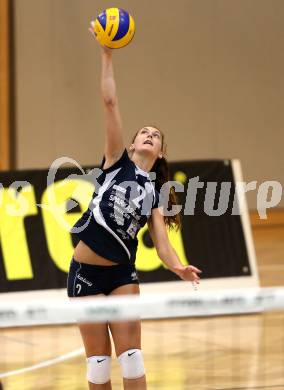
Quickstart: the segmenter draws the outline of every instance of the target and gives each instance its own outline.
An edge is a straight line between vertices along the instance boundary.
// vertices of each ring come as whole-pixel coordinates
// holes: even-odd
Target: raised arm
[[[106,137],[104,154],[106,160],[104,165],[104,169],[110,166],[119,159],[123,152],[125,147],[123,136],[121,117],[119,111],[118,100],[116,92],[116,85],[114,77],[112,58],[112,50],[106,47],[101,47],[101,91],[105,114],[106,126]],[[92,26],[89,30],[95,39],[95,35]]]
[[[175,250],[171,244],[169,240],[163,216],[158,208],[152,210],[151,218],[148,224],[150,234],[156,249],[158,255],[163,262],[170,270],[178,275],[181,279],[198,283],[200,279],[198,275],[202,271],[192,265],[188,266],[184,266],[180,261],[178,256]]]
[[[125,147],[123,137],[122,124],[119,110],[117,94],[116,93],[116,86],[114,76],[112,60],[112,49],[103,48],[101,49],[102,61],[101,90],[105,114],[106,126],[105,159],[106,157],[105,167],[110,166],[119,159],[122,154]]]

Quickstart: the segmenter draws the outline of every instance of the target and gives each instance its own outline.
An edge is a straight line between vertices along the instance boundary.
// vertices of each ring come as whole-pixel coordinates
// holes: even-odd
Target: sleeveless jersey
[[[99,255],[104,257],[117,263],[134,263],[138,244],[137,234],[141,227],[145,225],[150,215],[152,209],[158,207],[159,199],[159,193],[155,190],[154,183],[150,180],[150,174],[140,169],[129,157],[126,148],[120,159],[107,169],[103,169],[97,180],[97,184],[88,208],[79,220],[75,224],[71,232],[78,235],[80,239]]]

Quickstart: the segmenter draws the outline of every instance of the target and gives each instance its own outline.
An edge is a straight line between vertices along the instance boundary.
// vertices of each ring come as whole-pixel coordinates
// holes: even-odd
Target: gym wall
[[[166,132],[168,145],[168,156],[171,161],[198,159],[241,159],[245,181],[257,180],[258,184],[266,180],[277,180],[284,184],[283,164],[284,160],[283,151],[284,135],[282,130],[284,113],[282,107],[284,93],[282,72],[284,67],[283,34],[284,4],[282,0],[242,0],[238,1],[218,0],[141,1],[117,0],[115,5],[129,10],[135,19],[137,31],[133,43],[128,47],[114,53],[115,70],[119,99],[127,142],[136,130],[147,124],[155,124]],[[83,165],[95,165],[100,161],[103,149],[104,125],[99,86],[100,70],[99,49],[88,33],[88,22],[107,6],[113,6],[113,2],[84,0],[14,0],[15,20],[15,60],[17,144],[17,168],[48,168],[55,158],[65,155],[76,159]],[[256,190],[248,194],[249,209],[256,209]],[[284,198],[278,207],[284,206]]]

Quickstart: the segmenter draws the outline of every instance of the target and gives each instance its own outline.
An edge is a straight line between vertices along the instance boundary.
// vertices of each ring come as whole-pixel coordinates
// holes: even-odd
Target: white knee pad
[[[110,379],[111,357],[109,356],[92,356],[88,358],[87,359],[87,380],[92,383],[95,384],[102,384],[107,383]]]
[[[145,372],[142,352],[138,349],[131,349],[121,354],[118,358],[121,368],[123,378],[128,379],[136,379],[141,377],[144,376]]]

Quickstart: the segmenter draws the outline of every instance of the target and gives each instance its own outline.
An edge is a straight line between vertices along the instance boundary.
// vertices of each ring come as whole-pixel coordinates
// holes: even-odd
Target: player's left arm
[[[195,267],[191,265],[185,266],[181,263],[177,254],[175,250],[171,244],[169,240],[164,218],[160,209],[156,208],[152,210],[151,218],[148,223],[149,231],[159,257],[163,262],[170,270],[178,275],[181,279],[198,283],[200,279],[199,275],[202,271]]]

